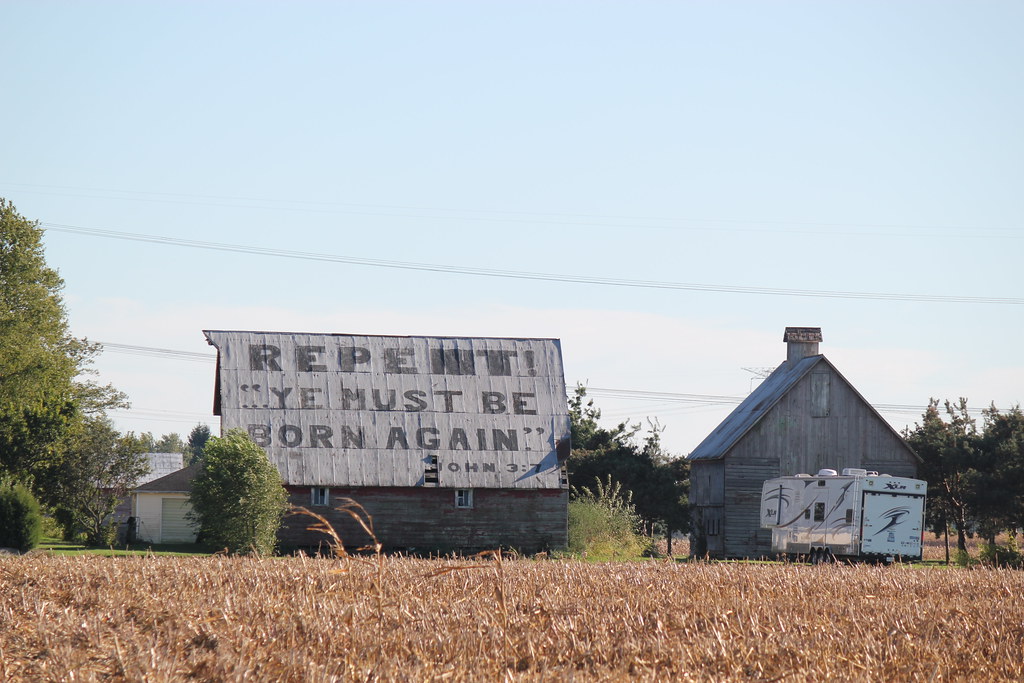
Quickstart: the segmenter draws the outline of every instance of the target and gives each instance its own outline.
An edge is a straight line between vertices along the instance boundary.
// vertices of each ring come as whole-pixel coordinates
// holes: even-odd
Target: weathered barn
[[[566,546],[568,494],[563,465],[568,455],[570,431],[559,340],[549,339],[407,337],[229,331],[205,331],[207,339],[218,351],[214,413],[222,416],[222,429],[242,428],[263,448],[282,476],[292,504],[324,516],[339,531],[346,546],[364,546],[370,538],[339,505],[351,498],[371,516],[375,535],[385,548],[423,551],[472,550],[507,546],[529,551]],[[282,547],[317,547],[328,540],[322,533],[310,531],[311,517],[289,516],[281,532]]]
[[[870,405],[819,350],[821,328],[788,327],[784,334],[788,357],[730,415],[687,456],[691,464],[691,503],[693,512],[691,546],[693,554],[715,557],[758,557],[770,554],[771,532],[759,526],[759,505],[762,483],[769,478],[800,473],[815,473],[822,469],[862,468],[900,476],[915,476],[920,459],[880,414]]]

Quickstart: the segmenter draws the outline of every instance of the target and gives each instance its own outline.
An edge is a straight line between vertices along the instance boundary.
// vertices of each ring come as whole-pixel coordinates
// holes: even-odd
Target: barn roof
[[[167,493],[188,493],[191,489],[192,482],[197,473],[199,468],[198,463],[176,471],[137,487],[133,492],[148,492],[152,493],[156,492]]]
[[[149,462],[150,472],[140,478],[135,484],[138,486],[151,482],[181,469],[184,464],[184,457],[182,453],[149,452],[142,455]]]
[[[824,355],[815,355],[805,357],[795,362],[786,360],[753,391],[686,457],[690,460],[709,460],[722,458],[735,444],[759,422],[761,418],[819,363],[826,363],[831,369],[875,415],[880,423],[890,430],[917,461],[921,459],[899,434],[834,366]]]
[[[691,460],[720,458],[745,434],[818,362],[824,360],[824,355],[808,356],[795,363],[785,361],[761,383],[686,457]]]

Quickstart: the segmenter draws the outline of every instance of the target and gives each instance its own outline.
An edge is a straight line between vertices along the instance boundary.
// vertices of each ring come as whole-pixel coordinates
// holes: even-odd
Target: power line
[[[627,400],[660,401],[695,404],[701,406],[738,405],[747,397],[733,396],[724,396],[629,390],[587,387],[587,394]],[[881,413],[890,414],[912,414],[920,416],[925,412],[926,406],[902,404],[882,403],[871,403],[873,407]],[[968,412],[977,415],[982,415],[985,408],[969,408]]]
[[[643,280],[634,280],[535,272],[515,271],[374,259],[223,243],[219,243],[48,223],[40,223],[46,230],[50,230],[91,236],[176,246],[257,255],[363,266],[489,277],[635,288],[801,297],[948,303],[1024,305],[1024,298],[1000,297],[971,297],[967,296],[838,291],[753,287]]]
[[[204,362],[211,363],[216,361],[216,354],[184,351],[131,345],[103,342],[97,342],[106,350],[127,354],[151,357],[163,357],[196,362]]]
[[[586,387],[587,394],[592,395],[631,400],[664,401],[679,403],[692,403],[702,405],[738,405],[746,397],[708,395],[635,390],[613,389],[593,387]]]
[[[682,408],[692,407],[696,408],[722,406],[734,406],[740,404],[747,397],[741,396],[713,395],[595,387],[587,386],[587,395],[625,400],[653,401],[678,405]],[[141,346],[102,342],[96,342],[102,345],[104,349],[116,352],[189,361],[212,362],[216,361],[216,354],[211,354]],[[903,404],[877,403],[872,405],[878,412],[889,414],[909,414],[922,415],[927,407]],[[980,408],[969,408],[970,413],[980,415],[984,409]],[[174,413],[176,411],[159,411],[151,408],[148,412]],[[197,416],[200,414],[180,412],[176,414]],[[127,412],[139,413],[142,409]]]

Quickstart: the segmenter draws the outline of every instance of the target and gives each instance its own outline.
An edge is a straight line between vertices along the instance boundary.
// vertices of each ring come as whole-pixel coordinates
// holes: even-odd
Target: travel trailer
[[[772,553],[793,558],[804,558],[815,564],[843,559],[892,562],[896,560],[921,560],[922,540],[927,483],[921,480],[892,476],[862,469],[845,468],[840,475],[833,469],[822,469],[816,475],[800,474],[775,478],[765,481],[762,487],[760,525],[772,530]]]

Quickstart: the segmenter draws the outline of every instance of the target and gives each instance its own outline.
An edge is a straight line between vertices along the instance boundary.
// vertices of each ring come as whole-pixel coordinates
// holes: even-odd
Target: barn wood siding
[[[721,505],[723,501],[723,482],[724,462],[720,460],[700,460],[691,462],[691,480],[690,503],[697,506],[714,505]]]
[[[386,550],[414,550],[419,552],[474,551],[511,547],[527,552],[564,548],[568,543],[567,520],[568,492],[563,490],[473,489],[473,508],[461,509],[455,507],[455,488],[331,488],[329,507],[310,507],[310,487],[289,486],[289,503],[306,507],[328,519],[349,549],[367,545],[371,540],[347,513],[336,510],[344,498],[350,498],[363,506],[372,518],[375,534]],[[283,548],[315,548],[325,545],[328,539],[324,534],[309,531],[307,527],[315,520],[305,515],[291,515],[286,517],[279,536]]]
[[[690,480],[691,484],[689,499],[691,507],[691,552],[697,556],[709,555],[718,556],[724,551],[722,540],[724,536],[724,513],[723,509],[724,493],[724,460],[693,460],[691,464]]]
[[[731,448],[724,458],[724,525],[725,541],[721,556],[734,557],[758,557],[770,554],[770,530],[760,528],[759,509],[761,487],[765,480],[779,476],[803,473],[813,474],[822,468],[860,467],[898,476],[916,476],[917,466],[915,458],[898,436],[829,364],[822,362],[795,384],[758,423]],[[827,372],[830,376],[827,381],[828,408],[826,417],[811,417],[816,412],[821,413],[822,389],[826,381],[818,375]]]
[[[747,557],[759,557],[770,552],[770,531],[760,529],[760,502],[761,488],[764,481],[778,475],[770,474],[778,468],[778,458],[768,457],[753,452],[737,457],[733,454],[726,458],[724,475],[725,483],[725,515],[723,552],[726,556]]]

